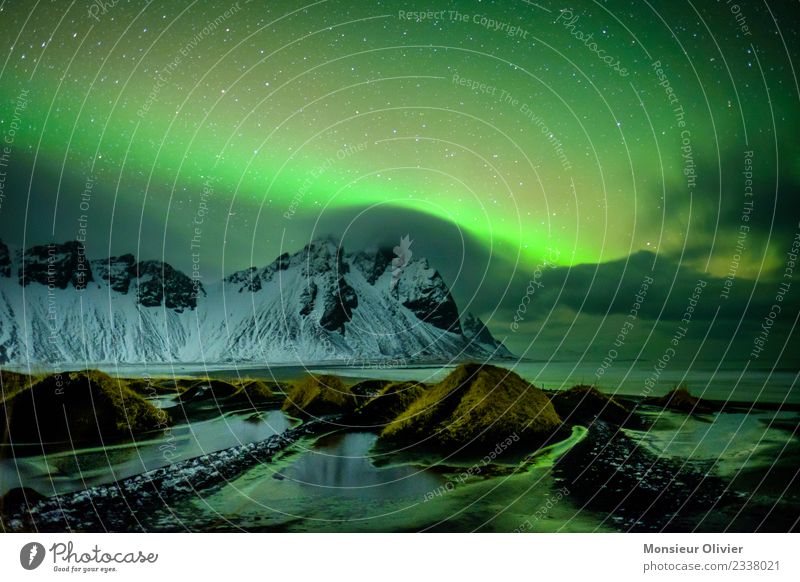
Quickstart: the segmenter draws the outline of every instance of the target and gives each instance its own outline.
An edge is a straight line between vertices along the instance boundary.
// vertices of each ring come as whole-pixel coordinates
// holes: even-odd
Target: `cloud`
[[[702,269],[709,268],[718,275],[732,268],[735,255],[742,255],[736,270],[747,276],[756,277],[760,272],[780,269],[787,249],[797,231],[800,218],[800,168],[798,168],[796,146],[788,143],[776,151],[770,136],[752,136],[750,145],[725,149],[718,164],[716,155],[704,155],[703,175],[698,187],[691,195],[678,195],[686,189],[680,175],[666,182],[667,197],[664,202],[665,224],[660,213],[643,213],[637,228],[652,232],[663,232],[661,254]]]

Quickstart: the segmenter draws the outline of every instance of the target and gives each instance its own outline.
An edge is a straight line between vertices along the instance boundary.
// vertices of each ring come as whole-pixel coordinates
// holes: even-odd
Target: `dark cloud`
[[[709,320],[716,316],[727,319],[760,318],[775,301],[780,281],[774,273],[758,280],[739,278],[732,279],[729,292],[723,294],[727,278],[710,275],[671,258],[640,250],[626,258],[599,264],[585,264],[568,267],[546,267],[537,279],[542,285],[535,285],[535,312],[545,315],[557,306],[592,315],[627,314],[637,302],[637,317],[654,320],[659,319],[678,320],[683,317],[693,295],[700,289],[700,300],[693,306],[692,318]],[[800,307],[800,293],[785,296],[785,310],[795,310]],[[525,293],[530,281],[514,281],[514,289],[521,298]]]
[[[687,189],[680,178],[668,179],[665,206],[668,227],[663,227],[659,213],[643,213],[640,228],[657,232],[664,228],[665,241],[659,252],[676,260],[703,267],[710,261],[725,264],[738,252],[742,254],[741,262],[755,268],[764,260],[767,269],[779,269],[783,254],[797,232],[800,219],[800,167],[797,163],[798,151],[795,138],[783,139],[777,147],[770,132],[757,132],[748,144],[740,143],[737,148],[726,146],[719,161],[714,151],[698,154],[704,161],[697,188],[691,196],[679,194]]]

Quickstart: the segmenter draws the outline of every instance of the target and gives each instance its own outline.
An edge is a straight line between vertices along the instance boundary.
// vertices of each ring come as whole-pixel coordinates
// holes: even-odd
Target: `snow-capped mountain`
[[[512,356],[471,313],[463,319],[445,281],[425,260],[413,259],[400,270],[392,267],[392,250],[379,249],[348,254],[331,239],[314,240],[296,254],[284,254],[265,267],[242,270],[206,286],[161,261],[139,261],[131,254],[89,261],[79,242],[44,245],[13,253],[0,240],[0,364],[67,364],[171,362],[190,363],[256,362],[279,363],[396,359],[411,361],[464,359]]]

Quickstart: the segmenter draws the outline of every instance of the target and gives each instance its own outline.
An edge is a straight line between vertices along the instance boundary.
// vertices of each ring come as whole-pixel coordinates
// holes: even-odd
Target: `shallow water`
[[[710,415],[693,416],[667,411],[660,411],[645,415],[654,422],[647,431],[626,430],[625,433],[657,456],[680,459],[690,462],[712,462],[715,475],[730,477],[746,468],[769,467],[783,454],[789,454],[798,447],[800,441],[782,429],[770,427],[774,421],[790,421],[797,425],[798,413],[789,412],[755,411],[751,413],[717,413]]]
[[[587,502],[587,482],[575,487],[558,469],[588,436],[585,428],[575,426],[572,436],[521,462],[522,457],[493,464],[425,458],[412,462],[373,451],[377,436],[366,432],[342,432],[302,439],[272,461],[250,467],[219,486],[184,496],[167,507],[149,509],[137,519],[147,531],[197,530],[336,531],[617,531],[626,529],[625,521],[618,515]],[[722,530],[733,520],[745,531],[757,531],[771,510],[789,518],[799,512],[797,469],[800,458],[800,440],[795,434],[800,414],[762,410],[693,416],[645,408],[640,410],[653,425],[646,431],[624,430],[625,435],[650,456],[617,468],[589,480],[589,495],[606,483],[612,488],[620,483],[616,471],[644,475],[659,458],[673,464],[659,471],[667,488],[671,479],[683,480],[697,466],[706,467],[744,500],[743,505],[723,510],[716,508],[701,519],[706,529]],[[259,412],[232,412],[211,420],[173,427],[170,432],[134,443],[19,458],[0,461],[0,492],[22,485],[46,495],[80,490],[238,444],[259,441],[288,429],[293,422],[278,410]],[[175,454],[168,460],[163,452],[166,443]]]
[[[0,496],[15,487],[28,487],[46,495],[74,491],[143,473],[182,460],[225,449],[242,443],[259,442],[272,435],[281,433],[291,426],[290,420],[280,411],[273,410],[260,413],[229,413],[210,420],[179,425],[166,430],[141,436],[139,440],[134,442],[74,450],[68,449],[61,452],[13,458],[9,447],[3,447],[0,463]]]
[[[557,493],[564,484],[557,484],[550,473],[551,457],[543,454],[541,465],[515,473],[507,467],[504,475],[492,476],[486,466],[471,479],[458,480],[464,467],[423,467],[406,464],[381,466],[375,464],[372,449],[377,436],[369,433],[354,432],[327,436],[276,465],[257,466],[209,497],[188,500],[183,506],[170,508],[190,527],[201,529],[248,529],[292,531],[473,531],[511,531],[537,515],[533,529],[544,531],[557,529],[583,531],[598,525],[589,512],[581,512],[569,505],[568,496]],[[155,516],[154,525],[168,523],[171,516]],[[565,452],[563,447],[552,452],[556,455]]]

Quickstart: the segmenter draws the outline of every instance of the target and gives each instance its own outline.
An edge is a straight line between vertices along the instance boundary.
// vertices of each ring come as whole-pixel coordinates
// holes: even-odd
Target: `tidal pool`
[[[364,432],[338,433],[300,444],[298,451],[275,463],[256,466],[209,496],[191,499],[170,509],[187,527],[201,530],[348,531],[512,531],[522,526],[533,531],[584,531],[595,528],[600,520],[591,513],[572,506],[564,485],[553,477],[550,469],[555,458],[581,439],[584,432],[577,430],[570,439],[554,446],[526,464],[503,466],[481,466],[470,479],[459,479],[466,466],[424,466],[409,464],[376,463],[373,449],[377,436]],[[154,527],[164,526],[173,518],[166,514],[155,517]]]

